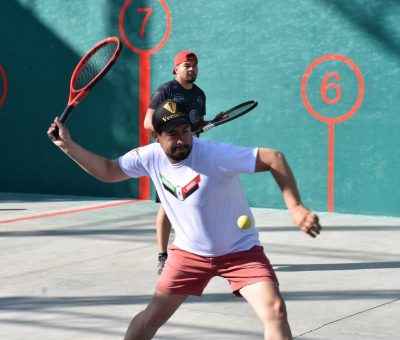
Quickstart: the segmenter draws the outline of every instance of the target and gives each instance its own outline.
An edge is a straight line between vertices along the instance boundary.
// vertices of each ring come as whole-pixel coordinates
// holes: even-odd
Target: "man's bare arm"
[[[283,154],[280,152],[273,149],[263,148],[259,148],[256,163],[256,172],[270,171],[281,190],[284,201],[292,216],[293,222],[300,227],[300,229],[309,234],[310,236],[315,237],[320,233],[321,228],[318,216],[307,208],[302,204],[298,188],[293,174]]]
[[[104,182],[117,182],[131,178],[122,171],[117,160],[110,160],[96,154],[82,147],[71,139],[68,129],[61,123],[57,117],[48,129],[48,133],[54,131],[57,126],[59,136],[53,143],[56,145],[73,160],[84,170],[91,175]]]

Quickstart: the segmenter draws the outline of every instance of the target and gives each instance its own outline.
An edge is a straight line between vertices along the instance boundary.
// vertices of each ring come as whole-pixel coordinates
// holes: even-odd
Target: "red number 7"
[[[146,14],[142,23],[140,33],[140,37],[143,37],[145,32],[145,27],[149,18],[151,15],[153,11],[153,9],[151,8],[137,8],[137,12],[141,13],[145,12]]]

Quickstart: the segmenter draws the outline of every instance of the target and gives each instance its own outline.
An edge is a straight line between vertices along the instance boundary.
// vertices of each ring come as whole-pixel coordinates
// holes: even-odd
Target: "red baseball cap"
[[[195,53],[189,50],[183,50],[176,55],[174,59],[174,68],[172,72],[174,74],[176,74],[175,69],[176,66],[182,63],[187,62],[193,62],[197,64],[199,62]]]

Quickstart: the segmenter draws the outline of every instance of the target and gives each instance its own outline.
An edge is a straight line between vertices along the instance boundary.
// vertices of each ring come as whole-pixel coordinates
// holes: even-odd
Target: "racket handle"
[[[61,122],[61,123],[65,124],[69,117],[71,113],[74,108],[74,106],[72,105],[67,105],[67,106],[64,111],[60,116],[59,118]]]
[[[226,118],[223,116],[227,115],[226,113],[222,111],[223,112],[218,113],[212,120],[207,122],[204,126],[196,130],[195,132],[198,136],[201,133],[205,132],[215,127],[216,125],[214,124],[223,118]]]
[[[73,105],[67,105],[63,112],[60,116],[59,119],[61,123],[65,124],[69,117],[74,107]],[[48,138],[53,141],[54,141],[59,137],[58,132],[58,128],[56,128],[53,132],[48,134]]]
[[[197,135],[198,135],[211,129],[215,127],[214,123],[212,122],[214,121],[211,121],[206,124],[206,125],[201,128],[197,129],[194,133]]]

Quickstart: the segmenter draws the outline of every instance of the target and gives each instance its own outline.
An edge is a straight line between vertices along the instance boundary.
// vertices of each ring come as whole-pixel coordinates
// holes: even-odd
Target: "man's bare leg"
[[[162,205],[160,204],[159,210],[157,216],[156,221],[157,243],[159,251],[158,258],[158,274],[161,274],[162,271],[168,256],[167,251],[171,228],[171,224],[164,210]]]
[[[176,294],[170,295],[156,291],[153,296],[150,302],[145,309],[137,314],[132,320],[126,332],[124,340],[148,340],[152,339],[158,330],[175,312],[188,296],[186,295]]]
[[[259,282],[244,287],[239,291],[248,302],[264,325],[264,340],[288,340],[293,339],[288,321],[286,309],[284,301],[281,295],[277,284],[270,282]]]
[[[169,238],[171,230],[171,224],[166,214],[162,205],[161,203],[157,214],[156,221],[157,243],[159,252],[167,252]]]

